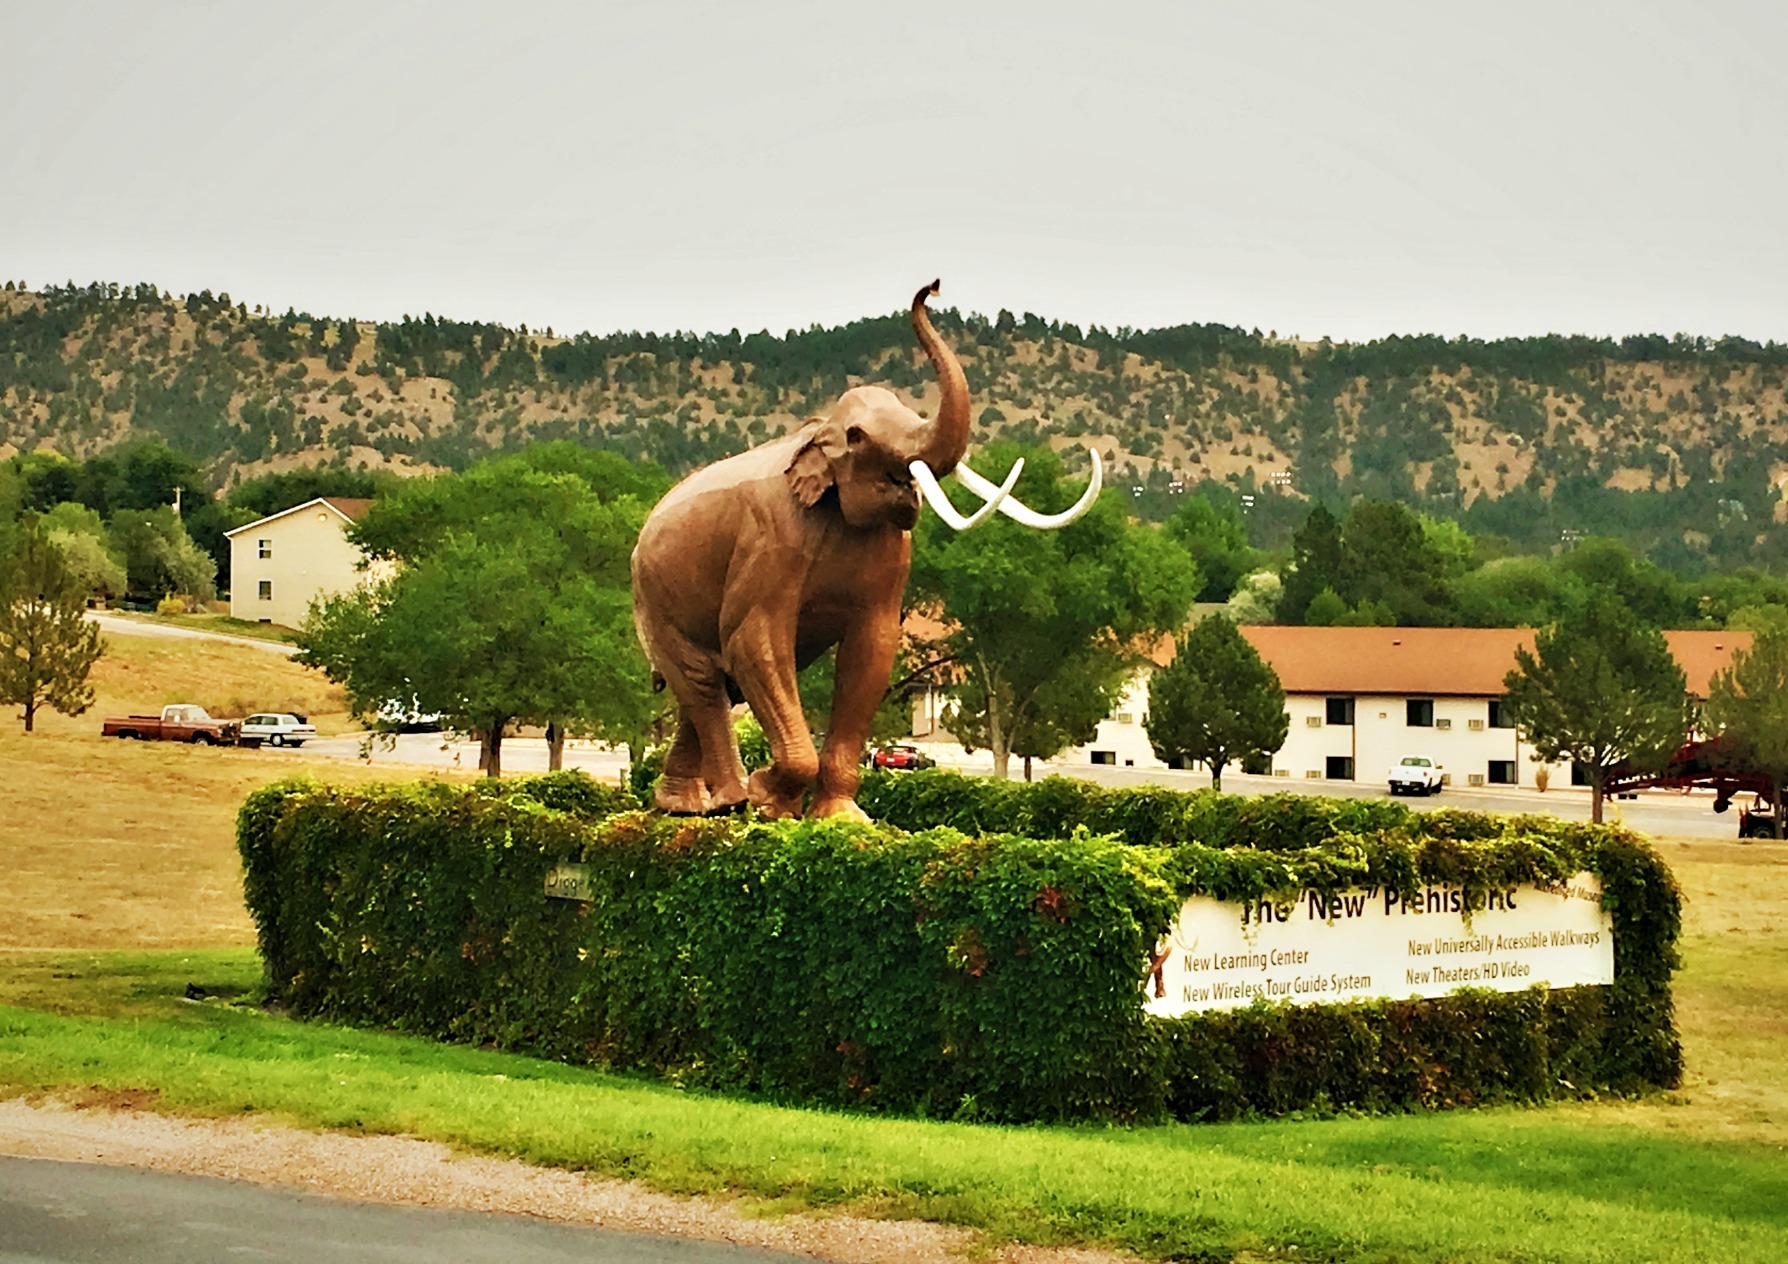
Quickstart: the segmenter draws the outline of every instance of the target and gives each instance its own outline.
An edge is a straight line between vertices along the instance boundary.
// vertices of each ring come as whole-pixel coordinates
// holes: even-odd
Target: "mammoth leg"
[[[677,729],[672,745],[666,755],[663,771],[654,788],[654,803],[659,809],[676,814],[693,815],[705,812],[707,796],[705,784],[701,776],[701,745],[697,731],[681,705]]]
[[[818,767],[818,758],[800,705],[791,627],[786,638],[773,634],[768,616],[757,612],[747,616],[728,643],[733,675],[768,737],[773,757],[773,764],[750,775],[748,801],[770,819],[799,816]]]
[[[819,763],[818,785],[809,816],[843,815],[868,819],[854,799],[860,782],[860,759],[874,721],[875,713],[885,695],[899,640],[899,611],[897,607],[872,612],[850,629],[838,646],[835,669],[834,696],[829,729]]]
[[[654,796],[657,806],[673,813],[696,814],[727,811],[745,801],[744,776],[731,724],[725,677],[713,656],[700,651],[678,638],[658,665],[679,704],[678,731]]]

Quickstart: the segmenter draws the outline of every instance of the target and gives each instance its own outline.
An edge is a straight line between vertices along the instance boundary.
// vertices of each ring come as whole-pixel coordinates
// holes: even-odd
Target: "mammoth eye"
[[[898,488],[904,488],[911,485],[912,480],[909,472],[903,469],[891,469],[886,472],[885,479]]]

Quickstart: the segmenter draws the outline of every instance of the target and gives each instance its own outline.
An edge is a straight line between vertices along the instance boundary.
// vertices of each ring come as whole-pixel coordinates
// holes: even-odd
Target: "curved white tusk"
[[[1058,529],[1080,518],[1092,507],[1102,489],[1102,463],[1098,453],[1092,450],[1092,473],[1089,485],[1075,505],[1060,513],[1046,516],[1013,499],[1006,499],[999,503],[999,510],[1023,525],[1041,529]],[[971,490],[985,497],[998,489],[988,480],[974,471],[964,462],[959,462],[955,471],[957,477]]]
[[[949,525],[958,530],[965,530],[977,525],[999,509],[1022,471],[1023,461],[1021,457],[1015,463],[1003,486],[986,483],[989,491],[982,494],[986,502],[971,515],[964,517],[953,506],[933,473],[923,461],[917,460],[909,463],[909,467],[926,500],[937,514]]]

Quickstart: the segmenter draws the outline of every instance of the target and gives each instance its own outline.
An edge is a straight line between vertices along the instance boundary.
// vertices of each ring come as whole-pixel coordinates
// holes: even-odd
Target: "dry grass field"
[[[1655,1128],[1717,1139],[1752,1140],[1788,1150],[1788,846],[1771,842],[1660,839],[1655,842],[1679,878],[1685,897],[1682,967],[1674,989],[1688,1070],[1682,1090],[1619,1108],[1614,1113]]]
[[[107,653],[94,668],[95,705],[79,718],[40,712],[37,731],[27,736],[9,712],[0,725],[0,796],[7,913],[0,921],[0,948],[79,949],[236,946],[253,944],[253,930],[243,906],[234,837],[234,815],[249,789],[303,771],[335,781],[373,781],[406,773],[308,756],[301,751],[251,750],[103,739],[98,735],[104,715],[154,712],[167,702],[197,702],[224,716],[263,709],[302,711],[328,733],[353,729],[340,692],[318,675],[278,655],[247,647],[180,639],[109,635]]]

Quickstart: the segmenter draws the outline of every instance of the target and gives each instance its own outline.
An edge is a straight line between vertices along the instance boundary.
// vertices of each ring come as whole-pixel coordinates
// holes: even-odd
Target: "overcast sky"
[[[421,312],[572,330],[790,328],[894,310],[935,274],[948,305],[1139,328],[1201,320],[1355,341],[1395,333],[1681,332],[1788,339],[1788,13],[1781,4],[1631,3],[1012,4],[700,3],[163,3],[5,0],[0,19],[0,277],[30,282],[109,280],[228,292],[237,301],[369,319]]]

